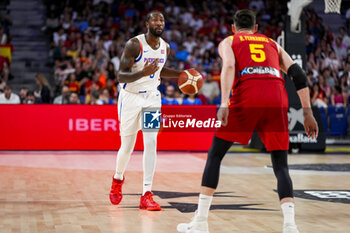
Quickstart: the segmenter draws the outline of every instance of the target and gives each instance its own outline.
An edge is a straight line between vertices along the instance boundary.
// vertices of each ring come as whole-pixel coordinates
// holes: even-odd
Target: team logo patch
[[[160,129],[161,125],[161,113],[159,109],[155,110],[144,110],[143,113],[143,129]]]
[[[300,198],[312,200],[340,203],[346,204],[350,204],[350,190],[294,190],[294,196]]]
[[[164,54],[165,52],[163,48],[161,51],[161,54]]]

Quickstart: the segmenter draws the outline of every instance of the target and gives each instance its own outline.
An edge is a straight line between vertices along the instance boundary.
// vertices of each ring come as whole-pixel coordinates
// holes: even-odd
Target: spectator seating
[[[319,110],[321,118],[324,128],[325,134],[328,134],[328,121],[327,117],[326,110],[325,108],[319,108]]]
[[[346,135],[347,135],[348,121],[348,115],[344,114],[346,113],[346,109],[344,107],[340,106],[330,106],[328,107],[329,127],[329,135],[333,136]]]

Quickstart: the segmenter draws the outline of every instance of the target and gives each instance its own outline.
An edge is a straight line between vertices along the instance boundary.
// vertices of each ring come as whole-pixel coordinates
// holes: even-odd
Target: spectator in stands
[[[308,86],[311,87],[317,82],[317,79],[315,78],[312,70],[308,70],[307,73],[307,78]]]
[[[76,60],[77,59],[79,55],[79,51],[77,47],[77,44],[73,42],[70,47],[67,51],[67,55],[68,57],[72,57],[73,60]]]
[[[95,104],[98,105],[103,105],[104,103],[102,99],[100,99],[100,92],[97,90],[95,90],[91,92],[91,99],[90,104],[95,105]]]
[[[56,65],[55,72],[55,78],[56,86],[60,87],[63,86],[63,85],[67,78],[70,73],[74,73],[75,71],[74,67],[71,61],[65,60],[61,62],[60,61],[56,61],[55,67]]]
[[[51,97],[50,91],[50,87],[48,82],[46,78],[43,74],[39,73],[35,76],[35,78],[38,88],[34,93],[35,97],[39,99],[40,101],[40,103],[50,103]]]
[[[59,25],[59,21],[54,12],[50,12],[48,18],[46,20],[46,24],[42,29],[42,30],[46,30],[47,32],[47,33],[51,34],[53,33],[55,29],[57,29]]]
[[[316,57],[314,52],[310,52],[309,56],[308,54],[307,63],[307,68],[313,72],[313,75],[317,75],[319,70],[320,70],[321,65],[321,61],[319,60],[322,60],[318,57]]]
[[[175,57],[180,60],[182,61],[186,61],[188,57],[189,53],[182,44],[179,44],[178,49],[175,54]]]
[[[314,84],[312,89],[310,93],[312,98],[311,99],[312,105],[315,106],[325,108],[327,108],[327,101],[328,101],[325,93],[320,87],[318,83]]]
[[[103,104],[114,104],[113,100],[110,98],[110,94],[108,89],[106,88],[105,87],[102,91],[102,92],[99,99],[101,100]]]
[[[0,44],[5,44],[7,43],[7,39],[8,37],[4,30],[4,27],[0,25]]]
[[[175,98],[175,89],[173,85],[168,85],[166,88],[166,94],[164,98],[163,96],[161,103],[162,101],[162,105],[177,105],[179,104]]]
[[[58,96],[54,99],[53,103],[56,104],[67,104],[71,101],[69,100],[70,96],[70,90],[69,86],[65,85],[62,88],[61,93],[62,94]]]
[[[116,86],[115,71],[119,70],[120,57],[127,40],[135,35],[142,33],[145,16],[151,9],[157,9],[167,12],[167,24],[164,35],[171,47],[170,55],[167,60],[167,64],[175,68],[181,66],[186,67],[193,67],[205,76],[211,74],[212,80],[220,85],[220,73],[221,59],[218,58],[216,48],[219,42],[231,33],[231,14],[226,6],[228,2],[214,0],[210,2],[182,1],[169,0],[166,4],[147,2],[139,5],[126,2],[118,3],[108,0],[109,3],[94,0],[94,2],[88,1],[81,1],[55,2],[48,7],[48,14],[54,25],[56,24],[55,16],[60,16],[58,26],[52,36],[52,41],[56,75],[59,79],[58,91],[62,87],[69,73],[75,73],[81,89],[81,103],[90,103],[90,94],[92,90],[101,90],[107,86],[111,100],[119,95]],[[332,88],[337,85],[341,85],[345,93],[348,89],[343,87],[345,81],[338,80],[344,73],[348,74],[347,86],[350,86],[350,55],[345,56],[345,62],[341,61],[345,49],[338,51],[339,43],[327,26],[323,24],[322,20],[312,8],[305,8],[305,14],[307,25],[307,68],[312,71],[313,75],[309,74],[309,85],[319,84],[329,104],[331,100]],[[258,11],[257,23],[261,25],[260,31],[273,38],[277,37],[283,25],[281,16],[286,7],[285,2],[274,1],[272,6],[270,1],[258,0],[251,1],[243,0],[230,2],[232,11],[242,8],[250,8]],[[348,48],[350,39],[344,28],[339,28],[339,37],[342,43]],[[162,82],[159,89],[162,93],[162,97],[169,98],[165,93],[169,85],[174,85],[171,81]],[[198,96],[204,105],[206,101],[205,81],[202,93]],[[181,99],[181,92],[175,92],[175,96],[179,103]],[[95,73],[99,78],[93,77]],[[214,100],[209,100],[210,105]],[[324,68],[329,67],[329,71]],[[214,101],[218,101],[219,96]]]
[[[212,79],[212,75],[209,73],[208,73],[205,79],[201,91],[200,89],[200,93],[204,95],[207,99],[209,104],[213,104],[213,100],[220,95],[220,91],[218,83],[213,81]]]
[[[110,94],[110,98],[114,99],[113,98],[118,96],[118,91],[114,81],[111,79],[107,79],[107,83],[106,88]]]
[[[220,77],[221,75],[220,66],[218,62],[214,62],[212,68],[211,74],[212,78],[212,80],[218,82],[216,83],[220,83]]]
[[[191,95],[186,95],[182,103],[184,105],[202,105],[202,101],[197,97],[197,94],[189,94]]]
[[[6,57],[2,56],[1,51],[0,53],[0,77],[1,81],[3,81],[5,84],[5,86],[7,82],[10,74],[9,65],[10,63],[8,57]],[[1,83],[0,84],[1,86]]]
[[[339,80],[340,80],[339,83],[340,86],[344,94],[345,93],[348,97],[350,93],[350,90],[348,82],[348,76],[349,76],[348,72],[346,72],[342,74]]]
[[[0,104],[21,104],[19,96],[15,94],[12,92],[12,88],[9,86],[5,86],[4,91],[4,93],[0,94]]]
[[[69,99],[69,104],[80,104],[80,102],[78,94],[73,92],[73,93],[70,94]]]
[[[76,74],[74,73],[70,73],[68,76],[67,80],[65,81],[65,85],[67,85],[68,86],[70,91],[73,92],[79,93],[80,91],[80,85],[79,81],[76,80]]]
[[[344,69],[338,73],[340,77],[344,75],[345,74],[347,74],[347,82],[349,86],[350,84],[350,53],[349,55],[349,61],[345,61],[344,65]]]
[[[53,40],[55,44],[55,46],[58,46],[59,45],[59,41],[62,40],[64,42],[66,41],[67,37],[66,33],[65,32],[63,27],[60,27],[57,32],[55,32],[53,36]]]
[[[38,103],[38,100],[35,96],[33,91],[28,91],[27,95],[23,103],[24,104],[34,104]]]
[[[175,99],[178,103],[180,105],[182,104],[184,99],[183,97],[184,95],[179,88],[175,88],[174,99],[175,97]]]
[[[7,84],[7,81],[6,83],[5,79],[1,73],[0,74],[0,90],[2,90],[2,92]]]
[[[194,49],[194,48],[198,46],[198,44],[193,36],[189,35],[187,39],[183,44],[183,45],[185,48],[187,52],[192,53],[192,52]],[[199,53],[199,50],[198,51]]]
[[[347,107],[347,100],[348,102],[347,96],[342,90],[340,86],[336,85],[334,89],[335,89],[335,91],[331,96],[331,104],[334,106],[340,106]]]
[[[336,85],[337,81],[336,76],[332,76],[331,73],[332,75],[332,70],[328,67],[327,67],[323,69],[322,74],[322,75],[325,80],[327,85],[331,88],[332,88]]]
[[[328,55],[323,61],[322,67],[323,69],[328,68],[332,71],[337,72],[341,67],[342,69],[342,64],[340,59],[333,50],[332,50],[328,52]]]
[[[21,103],[23,104],[27,96],[28,90],[29,92],[28,88],[23,88],[25,87],[21,88],[19,92],[20,102]]]
[[[335,39],[335,41],[332,46],[334,51],[338,58],[340,58],[340,60],[345,59],[345,57],[347,53],[347,47],[343,42],[343,38],[339,36]]]
[[[318,84],[321,92],[322,90],[325,95],[326,101],[329,97],[330,98],[331,93],[331,89],[329,85],[326,83],[325,78],[321,75],[318,76],[318,81],[317,85]]]
[[[265,7],[264,1],[262,0],[254,0],[250,1],[249,5],[249,9],[254,10],[258,12],[264,9]]]
[[[340,27],[339,30],[339,37],[343,38],[342,39],[342,44],[344,44],[346,48],[349,48],[350,46],[350,38],[349,36],[346,32],[345,27]]]
[[[114,64],[111,62],[109,62],[107,66],[107,78],[111,80],[116,80],[117,74],[115,68],[114,69]]]

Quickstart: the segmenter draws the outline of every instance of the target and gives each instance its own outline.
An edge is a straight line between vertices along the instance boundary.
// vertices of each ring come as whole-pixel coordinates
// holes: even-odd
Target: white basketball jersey
[[[160,44],[159,49],[155,50],[150,46],[148,44],[146,40],[145,34],[142,34],[135,37],[139,40],[141,49],[139,56],[135,60],[135,62],[131,69],[131,72],[141,71],[146,63],[147,59],[149,63],[150,63],[159,57],[159,62],[158,64],[159,68],[154,74],[149,76],[145,76],[133,82],[129,83],[120,83],[121,87],[130,92],[136,93],[146,91],[156,91],[160,83],[160,73],[166,61],[167,57],[167,49],[166,42],[160,37]]]

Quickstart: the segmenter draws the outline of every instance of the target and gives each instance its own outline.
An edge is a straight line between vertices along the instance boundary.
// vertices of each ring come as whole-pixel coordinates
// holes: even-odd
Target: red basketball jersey
[[[235,75],[234,87],[239,83],[246,80],[251,79],[263,78],[268,79],[276,79],[280,80],[284,82],[280,69],[279,57],[277,44],[272,40],[264,35],[257,33],[253,34],[241,33],[237,33],[231,37],[232,41],[232,47],[235,57],[236,63],[235,70],[236,68]]]

